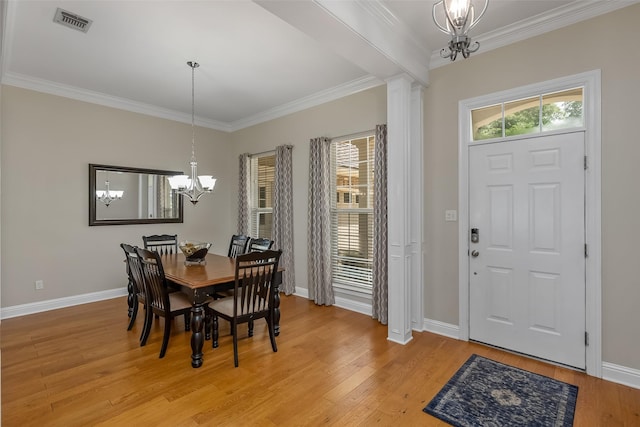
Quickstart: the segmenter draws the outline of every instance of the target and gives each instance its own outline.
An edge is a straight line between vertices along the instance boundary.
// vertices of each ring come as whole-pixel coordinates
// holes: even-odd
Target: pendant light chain
[[[216,180],[212,175],[198,175],[197,170],[197,164],[195,152],[195,68],[199,67],[198,63],[194,61],[188,61],[187,64],[192,70],[192,94],[191,92],[192,102],[191,106],[192,108],[191,122],[192,130],[192,154],[190,164],[190,175],[180,175],[169,177],[169,182],[172,188],[176,193],[185,197],[194,205],[198,202],[202,195],[212,192],[215,186]]]
[[[191,160],[192,162],[196,161],[195,152],[195,76],[195,68],[199,67],[199,64],[196,62],[191,62],[191,60],[188,64],[192,69],[192,115],[192,155]]]

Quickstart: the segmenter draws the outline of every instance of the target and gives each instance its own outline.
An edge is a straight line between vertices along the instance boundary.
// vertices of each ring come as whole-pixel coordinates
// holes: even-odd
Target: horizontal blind
[[[333,281],[335,285],[357,291],[370,293],[372,284],[373,230],[373,165],[374,135],[364,137],[332,142],[332,193],[336,196],[331,198],[332,254]]]
[[[250,207],[251,214],[250,223],[250,233],[252,238],[266,238],[271,239],[272,232],[273,212],[273,195],[275,175],[275,153],[269,153],[263,155],[251,157],[250,168],[250,192],[251,196]]]

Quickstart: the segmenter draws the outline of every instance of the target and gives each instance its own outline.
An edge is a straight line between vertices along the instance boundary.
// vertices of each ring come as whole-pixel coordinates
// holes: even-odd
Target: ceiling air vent
[[[54,22],[58,23],[67,27],[78,30],[85,33],[88,31],[92,23],[92,20],[85,18],[73,13],[57,8],[54,18]]]

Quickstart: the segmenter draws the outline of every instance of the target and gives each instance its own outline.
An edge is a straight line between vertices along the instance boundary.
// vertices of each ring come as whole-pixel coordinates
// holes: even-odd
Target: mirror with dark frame
[[[183,202],[182,197],[172,190],[168,181],[168,177],[183,174],[183,172],[93,164],[89,164],[89,226],[109,225],[168,223],[183,223]]]

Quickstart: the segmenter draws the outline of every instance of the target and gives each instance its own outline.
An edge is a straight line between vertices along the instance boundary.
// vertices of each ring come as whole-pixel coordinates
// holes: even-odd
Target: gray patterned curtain
[[[272,237],[274,241],[274,247],[283,250],[280,260],[280,264],[284,269],[283,280],[279,290],[288,295],[294,294],[295,290],[294,253],[293,228],[293,206],[292,145],[284,145],[276,147],[275,162],[275,170],[273,216],[273,224]]]
[[[330,140],[325,137],[311,139],[310,144],[308,218],[308,277],[309,297],[319,305],[333,305],[335,301],[332,285],[331,252],[330,189],[331,178],[330,169]]]
[[[376,126],[374,154],[374,216],[373,250],[372,317],[386,326],[388,320],[388,270],[387,245],[388,241],[387,228],[387,124]]]
[[[238,198],[238,226],[237,233],[243,235],[249,235],[250,229],[250,223],[249,218],[250,214],[249,209],[249,167],[250,155],[247,153],[239,155],[239,181]]]

